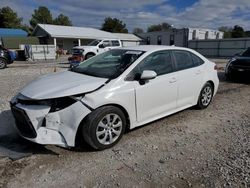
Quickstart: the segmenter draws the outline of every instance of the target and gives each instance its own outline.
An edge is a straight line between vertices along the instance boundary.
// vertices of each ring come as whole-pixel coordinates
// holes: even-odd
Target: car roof
[[[123,49],[134,50],[138,50],[148,52],[154,51],[165,50],[187,50],[192,51],[191,49],[187,48],[173,46],[157,45],[136,45],[138,46],[133,46],[123,47]]]

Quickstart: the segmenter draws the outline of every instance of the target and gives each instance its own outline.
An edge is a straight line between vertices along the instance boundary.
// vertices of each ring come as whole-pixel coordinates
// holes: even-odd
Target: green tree
[[[50,11],[47,7],[41,6],[39,7],[37,8],[39,9],[35,9],[33,15],[32,13],[32,17],[30,21],[30,25],[31,25],[33,29],[35,28],[37,24],[52,24],[53,22],[52,16]]]
[[[245,37],[245,33],[243,28],[241,26],[237,25],[235,25],[232,31],[232,38],[238,38]]]
[[[114,18],[108,17],[104,19],[104,23],[102,25],[101,31],[102,30],[115,33],[128,33],[128,31],[126,27],[126,24],[124,23],[120,20],[116,18]]]
[[[245,37],[250,37],[250,31],[245,31]]]
[[[21,28],[22,26],[22,18],[18,17],[17,13],[13,11],[10,7],[6,6],[8,7],[2,7],[0,10],[0,28]]]
[[[134,28],[133,31],[134,34],[144,33],[144,30],[141,28]]]
[[[165,22],[164,22],[160,24],[158,24],[150,25],[147,30],[148,32],[159,31],[166,31],[172,28],[173,27],[169,24]]]
[[[72,22],[70,21],[69,17],[62,14],[59,14],[57,18],[54,19],[53,24],[57,25],[72,26]]]

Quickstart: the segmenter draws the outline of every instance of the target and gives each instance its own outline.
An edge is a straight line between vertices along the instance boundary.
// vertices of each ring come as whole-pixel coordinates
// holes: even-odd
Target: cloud
[[[45,0],[41,1],[37,0],[1,0],[1,6],[9,6],[17,12],[19,16],[23,17],[25,22],[28,23],[34,9],[41,5],[49,7],[54,17],[61,13],[62,13],[70,17],[74,25],[79,26],[86,26],[100,28],[105,17],[115,17],[122,20],[126,24],[128,29],[131,31],[136,27],[140,27],[146,29],[149,25],[163,22],[167,22],[174,25],[176,27],[198,27],[211,28],[215,29],[221,26],[228,26],[241,25],[246,29],[250,29],[250,23],[249,21],[250,15],[249,11],[250,7],[250,0],[197,0],[197,2],[184,8],[174,7],[169,0],[125,0],[121,1],[113,0],[104,0],[106,1],[98,0],[95,1],[91,0]]]

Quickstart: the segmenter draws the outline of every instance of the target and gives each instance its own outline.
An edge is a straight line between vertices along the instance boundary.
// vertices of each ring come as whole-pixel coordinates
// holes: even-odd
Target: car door
[[[102,53],[107,51],[110,50],[111,46],[111,41],[108,40],[104,40],[104,42],[103,40],[101,44],[103,45],[103,48],[99,48],[99,52]]]
[[[177,94],[177,84],[178,80],[174,65],[172,61],[171,53],[168,51],[161,51],[152,54],[145,58],[142,62],[138,64],[136,68],[134,69],[133,74],[137,75],[141,75],[144,70],[148,70],[155,71],[157,75],[157,77],[151,80],[149,80],[144,83],[140,81],[137,76],[137,81],[134,82],[135,94],[136,99],[137,119],[138,122],[142,122],[158,118],[163,115],[174,110],[176,108]]]
[[[183,50],[174,50],[172,51],[178,72],[178,90],[177,107],[180,108],[184,108],[184,107],[196,104],[197,100],[197,95],[199,95],[202,85],[204,69],[202,65],[202,60],[197,56],[190,52]]]

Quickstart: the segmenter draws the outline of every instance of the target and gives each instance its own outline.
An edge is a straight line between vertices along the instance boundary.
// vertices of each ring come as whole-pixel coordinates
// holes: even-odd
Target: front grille
[[[25,111],[14,106],[11,107],[11,108],[13,115],[15,119],[16,125],[17,128],[24,137],[31,138],[36,138],[37,136],[37,134],[29,118],[25,112]]]

